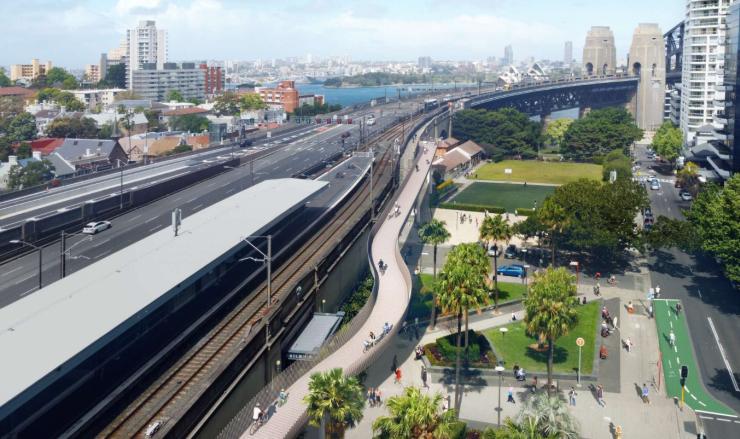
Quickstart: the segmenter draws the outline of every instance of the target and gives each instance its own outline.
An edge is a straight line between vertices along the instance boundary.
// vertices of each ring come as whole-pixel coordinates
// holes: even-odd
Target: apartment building
[[[163,69],[157,69],[155,63],[143,65],[141,69],[131,71],[132,75],[131,82],[131,88],[135,94],[143,99],[161,102],[165,101],[167,93],[172,90],[178,90],[186,100],[192,99],[205,100],[205,72],[193,63],[183,63],[179,65],[175,63],[164,63]]]
[[[48,61],[45,63],[40,63],[38,59],[33,59],[31,64],[14,64],[10,66],[10,80],[13,81],[20,80],[33,81],[38,77],[46,74],[52,67],[52,62]]]

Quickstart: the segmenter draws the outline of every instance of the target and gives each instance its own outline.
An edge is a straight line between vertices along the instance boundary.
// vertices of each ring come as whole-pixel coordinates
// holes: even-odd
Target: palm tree
[[[527,436],[535,432],[539,433],[538,437],[569,439],[575,439],[579,437],[579,426],[577,421],[568,409],[564,400],[557,396],[552,396],[546,393],[537,393],[526,400],[516,419],[516,424],[518,431],[527,432]]]
[[[438,438],[443,439],[451,437],[453,427],[457,421],[455,410],[441,411],[441,405],[443,397],[439,392],[432,395],[422,394],[419,388],[411,386],[404,389],[404,394],[392,397],[387,400],[387,405],[390,415],[377,418],[373,423],[373,430],[375,437],[386,439],[395,438]]]
[[[449,239],[451,235],[446,228],[446,222],[435,219],[432,220],[422,225],[419,229],[418,233],[421,240],[426,244],[433,244],[433,276],[435,284],[437,279],[437,251],[438,245],[443,243]],[[430,327],[434,327],[436,324],[436,315],[437,299],[435,293],[435,288],[432,288],[433,299],[432,304],[432,311],[430,322]]]
[[[548,268],[544,273],[536,274],[528,294],[524,300],[526,330],[530,336],[537,337],[540,343],[548,342],[548,360],[547,364],[548,382],[548,392],[552,385],[554,342],[562,336],[567,335],[569,331],[577,322],[577,316],[576,309],[577,305],[575,277],[564,268]]]
[[[552,257],[552,266],[554,267],[556,263],[556,242],[559,236],[568,225],[569,221],[568,216],[564,208],[555,202],[551,197],[549,197],[544,200],[542,207],[538,210],[536,214],[539,220],[545,227],[548,231],[551,245]]]
[[[480,310],[480,305],[485,303],[487,297],[486,288],[488,265],[485,254],[485,250],[475,243],[460,244],[450,252],[443,268],[440,281],[438,285],[438,298],[443,312],[453,313],[457,314],[456,365],[455,377],[456,389],[456,407],[459,407],[460,399],[459,376],[461,367],[460,363],[461,329],[463,315],[465,316],[466,338],[466,359],[468,351],[467,347],[468,341],[468,316],[470,307]]]
[[[492,216],[486,216],[481,224],[479,231],[480,239],[486,243],[486,249],[490,240],[496,242],[502,240],[508,242],[512,236],[512,227],[501,217],[503,216],[497,214]],[[494,265],[494,273],[493,273],[495,297],[494,301],[496,310],[498,308],[499,293],[497,279],[498,279],[497,268],[498,250],[493,257]]]
[[[304,400],[308,407],[309,421],[311,425],[320,427],[322,420],[326,420],[326,438],[342,438],[347,427],[352,427],[362,419],[365,399],[363,389],[356,377],[344,377],[341,368],[336,368],[326,372],[318,372],[311,375],[309,385],[309,391]]]

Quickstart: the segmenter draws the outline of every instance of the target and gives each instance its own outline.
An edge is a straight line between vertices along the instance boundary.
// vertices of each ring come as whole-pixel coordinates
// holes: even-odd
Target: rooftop
[[[306,199],[324,188],[327,183],[313,180],[278,179],[265,181],[234,195],[184,219],[179,236],[175,237],[170,228],[164,229],[1,309],[0,314],[0,350],[3,356],[0,386],[0,416],[32,396],[97,351],[94,345],[107,343],[146,316],[149,311],[178,292],[182,281],[248,245],[241,240],[247,236],[259,234],[295,209],[303,205]],[[168,261],[167,269],[163,271],[161,261]]]

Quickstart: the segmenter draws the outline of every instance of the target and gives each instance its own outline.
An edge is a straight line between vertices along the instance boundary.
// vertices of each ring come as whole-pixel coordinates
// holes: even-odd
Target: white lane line
[[[19,297],[23,297],[36,290],[37,290],[37,287],[34,287],[20,294]]]
[[[197,200],[198,198],[199,197],[195,197],[186,201],[186,204],[191,203]]]
[[[138,215],[137,215],[129,219],[127,222],[132,222],[141,217],[141,214],[140,214]]]
[[[217,183],[213,182],[205,186],[207,187],[211,187],[215,185]]]
[[[17,285],[26,281],[34,277],[38,276],[37,273],[32,273],[22,278],[17,280],[14,284],[15,285]]]
[[[111,252],[111,250],[107,250],[93,257],[93,259],[97,259],[102,257],[106,255]]]
[[[192,210],[194,211],[199,209],[203,207],[203,204],[199,204],[199,205],[193,207]]]
[[[715,418],[711,417],[703,416],[700,415],[699,417],[703,419],[708,419],[712,420]]]
[[[154,228],[149,229],[149,232],[152,232],[162,227],[162,226],[163,225],[159,224],[153,227]]]
[[[224,192],[227,193],[227,194],[232,192],[235,190],[232,188],[229,189]]]
[[[707,317],[708,321],[717,345],[728,372],[734,388],[736,392],[740,392],[740,388],[734,376],[734,373],[728,361],[723,347],[719,340],[718,335],[714,326],[711,317]]]
[[[11,270],[5,272],[1,274],[0,273],[0,277],[6,276],[12,274],[12,273],[22,269],[23,267],[24,266],[19,266]]]
[[[93,246],[91,247],[97,247],[106,243],[110,241],[111,239],[109,238],[107,239],[106,239],[97,243]]]
[[[171,201],[176,202],[182,199],[182,197],[178,197],[176,198],[175,198]]]
[[[156,216],[151,218],[150,218],[145,221],[145,223],[148,223],[157,219],[158,217]]]
[[[731,420],[729,419],[720,418],[716,418],[716,420],[724,422],[731,422]]]
[[[705,407],[706,407],[706,405],[703,401],[699,400],[698,403]]]

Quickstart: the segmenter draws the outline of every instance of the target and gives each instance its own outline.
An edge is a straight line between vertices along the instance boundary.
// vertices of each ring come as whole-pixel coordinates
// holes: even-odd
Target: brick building
[[[225,73],[221,67],[210,67],[205,63],[200,63],[199,68],[204,71],[205,77],[205,95],[208,96],[219,94],[223,91],[225,80]]]
[[[295,86],[295,81],[286,80],[279,83],[276,88],[259,88],[255,89],[267,106],[274,106],[281,105],[286,113],[293,113],[298,106],[299,98],[299,93]]]

